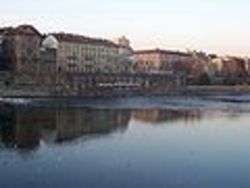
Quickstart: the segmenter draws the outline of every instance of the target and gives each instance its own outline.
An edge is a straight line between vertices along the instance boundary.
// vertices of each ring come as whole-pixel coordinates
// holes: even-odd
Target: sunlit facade
[[[158,49],[154,49],[156,50],[147,50],[135,51],[134,55],[135,63],[136,61],[135,68],[136,70],[140,72],[145,72],[158,73],[172,71],[176,64],[183,62],[188,62],[192,59],[192,55],[190,54],[181,52],[164,50]]]
[[[43,44],[43,48],[51,48],[56,49],[57,55],[56,60],[57,68],[69,72],[78,72],[82,73],[87,72],[93,73],[100,72],[104,72],[108,73],[124,71],[126,64],[123,64],[122,60],[124,57],[128,57],[131,55],[127,52],[120,50],[125,48],[111,41],[104,39],[99,39],[87,37],[79,35],[68,34],[64,33],[55,33],[49,35],[44,39]]]

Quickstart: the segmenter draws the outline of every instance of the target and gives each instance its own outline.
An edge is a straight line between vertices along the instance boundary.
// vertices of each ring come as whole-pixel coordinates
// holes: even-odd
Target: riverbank
[[[192,109],[201,110],[199,109],[215,110],[222,109],[220,110],[237,109],[242,105],[250,107],[250,94],[240,95],[231,95],[201,95],[200,96],[196,95],[189,96],[185,95],[179,95],[172,96],[162,95],[154,96],[156,95],[146,96],[139,96],[107,97],[99,97],[79,98],[75,97],[57,98],[0,98],[0,104],[5,104],[18,107],[28,107],[58,108],[64,107],[67,108],[86,108],[109,109],[178,109]]]
[[[157,91],[132,91],[100,92],[102,91],[94,92],[88,92],[79,94],[55,93],[48,90],[40,90],[36,89],[32,90],[25,90],[21,89],[17,90],[3,90],[5,89],[0,90],[0,99],[23,99],[54,100],[83,99],[87,99],[110,98],[119,98],[140,97],[161,96],[165,96],[174,97],[172,96],[182,97],[189,96],[187,97],[206,96],[233,96],[250,95],[250,86],[244,85],[245,86],[239,86],[188,86],[182,89],[170,91],[165,91],[161,92]]]
[[[248,85],[244,85],[226,86],[216,85],[210,86],[206,85],[204,86],[200,86],[195,85],[191,86],[187,86],[185,91],[184,92],[185,94],[190,96],[195,95],[195,96],[212,95],[246,95],[250,94],[250,86]]]

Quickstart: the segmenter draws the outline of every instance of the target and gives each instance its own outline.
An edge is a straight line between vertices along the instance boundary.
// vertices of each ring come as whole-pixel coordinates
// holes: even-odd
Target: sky
[[[31,24],[38,28],[42,33],[63,31],[67,32],[83,34],[88,36],[114,39],[124,35],[130,39],[134,49],[145,49],[160,48],[174,50],[201,50],[210,53],[216,53],[220,55],[231,55],[250,56],[250,0],[0,0],[0,27],[5,26],[24,24]]]

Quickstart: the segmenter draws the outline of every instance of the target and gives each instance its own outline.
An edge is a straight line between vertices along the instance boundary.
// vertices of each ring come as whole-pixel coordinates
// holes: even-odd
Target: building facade
[[[4,40],[3,36],[0,35],[0,71],[3,71],[8,70],[8,66],[6,54],[6,44]]]
[[[35,71],[32,69],[36,68],[32,65],[36,65],[38,63],[40,52],[40,46],[42,38],[42,35],[37,29],[30,25],[19,25],[21,26],[14,27],[0,28],[0,34],[4,41],[6,45],[5,46],[5,55],[9,65],[10,68],[16,72],[20,72],[22,73],[28,71]]]
[[[175,68],[178,68],[177,64],[181,64],[183,62],[187,63],[192,61],[192,55],[191,55],[187,53],[172,51],[157,49],[153,50],[147,50],[135,51],[134,56],[135,63],[135,67],[136,71],[143,72],[160,73],[169,72],[173,72]]]
[[[247,73],[248,67],[246,62],[244,59],[236,57],[231,57],[228,56],[224,57],[219,57],[215,59],[212,60],[212,62],[214,65],[214,66],[216,69],[217,76],[226,77],[242,77],[247,75]]]
[[[44,49],[55,49],[56,56],[56,60],[57,69],[68,72],[87,73],[96,73],[101,72],[110,73],[126,71],[129,65],[126,60],[130,54],[126,50],[125,52],[126,47],[105,39],[100,39],[87,37],[79,35],[70,34],[62,33],[52,33],[47,36],[42,43]],[[124,51],[120,50],[124,48]]]
[[[246,82],[246,80],[249,75],[249,65],[247,60],[242,58],[236,57],[224,56],[226,57],[218,57],[211,59],[211,64],[213,68],[214,75],[214,79],[218,79],[222,80],[221,83],[226,84],[240,84]]]
[[[250,76],[250,59],[248,58],[244,58],[245,63],[245,67],[247,75],[248,76]]]
[[[128,40],[125,36],[121,36],[123,37],[118,38],[116,43],[118,44],[119,48],[119,54],[125,56],[132,56],[134,52],[134,51],[131,46],[130,43],[129,38]]]
[[[36,90],[41,93],[40,91],[66,96],[73,95],[84,95],[88,96],[97,95],[108,95],[111,93],[118,93],[131,91],[138,92],[157,92],[174,90],[185,83],[183,77],[174,73],[177,63],[190,61],[192,56],[188,53],[176,52],[158,49],[141,51],[134,52],[130,45],[130,41],[124,36],[120,38],[115,42],[109,40],[89,37],[66,33],[53,33],[46,35],[42,35],[37,29],[30,25],[21,25],[17,27],[0,28],[0,61],[4,62],[12,70],[11,87],[22,88],[23,90],[32,91]]]

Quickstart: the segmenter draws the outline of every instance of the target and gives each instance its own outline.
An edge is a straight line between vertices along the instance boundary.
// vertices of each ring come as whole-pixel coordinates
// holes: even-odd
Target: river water
[[[250,187],[250,104],[248,100],[229,100],[228,96],[226,100],[206,99],[187,99],[183,98],[169,99],[159,97],[157,98],[145,98],[112,100],[108,99],[95,102],[91,101],[80,101],[71,107],[62,106],[16,105],[2,105],[0,109],[0,188],[22,187],[26,188],[63,187],[112,187],[116,188],[123,187],[177,187],[217,188],[226,187]]]

